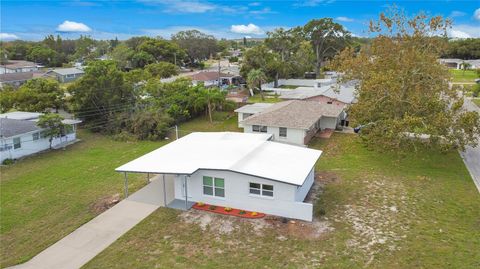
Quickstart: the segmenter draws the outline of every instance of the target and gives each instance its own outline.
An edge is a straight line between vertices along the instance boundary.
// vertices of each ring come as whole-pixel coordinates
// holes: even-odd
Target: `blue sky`
[[[120,0],[112,1],[86,0],[64,1],[47,0],[41,1],[1,0],[1,11],[0,38],[4,40],[20,39],[31,40],[41,40],[46,34],[59,34],[65,38],[75,38],[82,34],[87,34],[95,38],[106,39],[115,38],[124,39],[140,35],[170,37],[172,33],[187,29],[197,29],[220,38],[263,37],[267,31],[280,27],[286,28],[301,25],[314,18],[332,17],[357,36],[368,36],[367,27],[369,20],[376,19],[379,13],[394,3],[410,14],[424,11],[432,15],[441,15],[450,17],[455,21],[450,33],[452,37],[480,37],[480,1],[454,1],[450,0],[436,1],[427,0],[421,1],[408,0],[392,1],[315,0],[249,1],[214,1],[192,0],[181,1],[171,0],[140,0],[134,1]]]

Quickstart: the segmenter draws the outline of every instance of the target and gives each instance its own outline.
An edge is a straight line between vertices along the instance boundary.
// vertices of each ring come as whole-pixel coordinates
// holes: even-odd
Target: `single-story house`
[[[443,58],[445,59],[439,59],[438,61],[442,64],[449,68],[456,69],[463,69],[463,65],[466,63],[469,64],[468,70],[469,69],[476,69],[480,68],[480,59],[478,59],[466,60],[453,58],[447,59]]]
[[[254,104],[249,104],[241,107],[233,111],[237,113],[238,117],[238,126],[239,128],[243,128],[243,126],[241,122],[251,116],[257,114],[274,105],[273,103],[252,103]]]
[[[344,84],[337,84],[319,87],[299,87],[295,89],[288,91],[284,92],[278,97],[284,100],[302,100],[315,101],[321,104],[329,104],[337,106],[342,106],[349,105],[356,102],[356,98],[355,94],[356,90],[354,82]]]
[[[202,71],[200,72],[199,72],[189,76],[192,80],[192,83],[196,85],[200,82],[203,82],[205,86],[218,86],[220,80],[220,86],[227,85],[237,85],[241,78],[241,77],[230,74],[216,72],[214,71]]]
[[[17,159],[49,149],[50,145],[49,138],[45,136],[44,130],[37,125],[41,113],[16,111],[8,113],[0,114],[0,163],[7,159]],[[52,140],[52,148],[59,148],[76,141],[76,124],[80,123],[81,121],[70,119],[66,119],[62,121],[66,126],[62,134]]]
[[[270,141],[272,136],[268,134],[252,134],[225,132],[214,132],[206,133],[198,132],[190,134],[121,166],[115,170],[125,174],[125,183],[128,183],[127,173],[139,173],[160,174],[171,176],[167,178],[174,181],[174,189],[164,190],[164,197],[175,197],[170,201],[165,201],[166,206],[189,209],[195,201],[209,204],[265,213],[284,217],[312,221],[313,205],[304,201],[314,181],[314,167],[322,152],[317,150],[293,146]],[[128,196],[128,184],[125,184]]]
[[[14,87],[18,87],[25,83],[27,81],[31,79],[43,77],[45,76],[45,73],[36,71],[38,72],[28,72],[8,73],[0,74],[0,88],[1,88],[5,85],[10,85]]]
[[[0,74],[16,73],[25,72],[33,72],[38,71],[41,66],[33,62],[22,60],[8,60],[8,62],[4,64],[0,65]]]
[[[271,134],[274,141],[303,146],[307,145],[312,138],[316,135],[318,131],[328,129],[334,130],[340,128],[346,124],[347,119],[347,115],[343,107],[329,104],[320,104],[315,101],[289,100],[265,107],[262,112],[254,113],[254,109],[249,108],[245,109],[237,109],[242,115],[242,119],[238,124],[243,128],[245,133],[266,133]],[[244,115],[254,114],[243,119]]]
[[[62,83],[69,82],[73,81],[80,77],[84,75],[85,72],[83,70],[76,68],[58,68],[51,70],[46,73],[47,75],[54,76],[58,81]]]

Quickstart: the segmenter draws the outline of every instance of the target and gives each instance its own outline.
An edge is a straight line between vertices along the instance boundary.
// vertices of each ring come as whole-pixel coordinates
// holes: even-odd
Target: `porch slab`
[[[188,201],[187,204],[187,206],[188,208],[185,207],[185,200],[175,199],[166,206],[169,208],[171,208],[185,211],[191,208],[195,203],[195,202]]]

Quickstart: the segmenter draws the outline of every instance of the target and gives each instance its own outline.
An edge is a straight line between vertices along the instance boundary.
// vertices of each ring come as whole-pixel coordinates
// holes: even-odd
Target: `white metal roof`
[[[50,71],[61,75],[78,74],[82,74],[86,73],[82,70],[77,68],[57,68]]]
[[[227,170],[296,185],[302,185],[315,163],[321,155],[322,151],[269,141],[271,134],[259,134],[224,132],[196,132],[183,137],[117,168],[116,171],[123,172],[158,173],[185,174],[189,175],[200,169]]]
[[[41,113],[33,112],[15,111],[16,112],[11,112],[0,114],[0,118],[6,118],[18,120],[30,120],[37,119],[43,114]]]
[[[275,105],[272,103],[253,103],[255,104],[251,104],[243,106],[235,110],[235,112],[240,113],[245,113],[254,114],[262,112],[267,108],[272,107],[270,106]]]

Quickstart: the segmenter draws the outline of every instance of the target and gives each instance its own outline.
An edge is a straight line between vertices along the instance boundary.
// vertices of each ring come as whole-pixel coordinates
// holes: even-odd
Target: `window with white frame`
[[[21,147],[21,141],[20,137],[16,137],[18,138],[13,138],[13,145],[14,149],[22,148]]]
[[[206,195],[214,196],[219,197],[225,197],[225,183],[223,178],[219,178],[206,176],[203,176],[203,194]]]
[[[280,127],[279,130],[279,137],[287,137],[287,128],[283,127]]]
[[[267,126],[253,125],[252,128],[253,132],[260,132],[267,133]]]
[[[37,133],[33,133],[32,136],[32,140],[34,141],[39,140],[40,134],[39,132],[35,132]]]
[[[257,183],[250,182],[249,185],[249,193],[252,194],[256,195],[269,197],[273,197],[273,185],[272,185]]]

